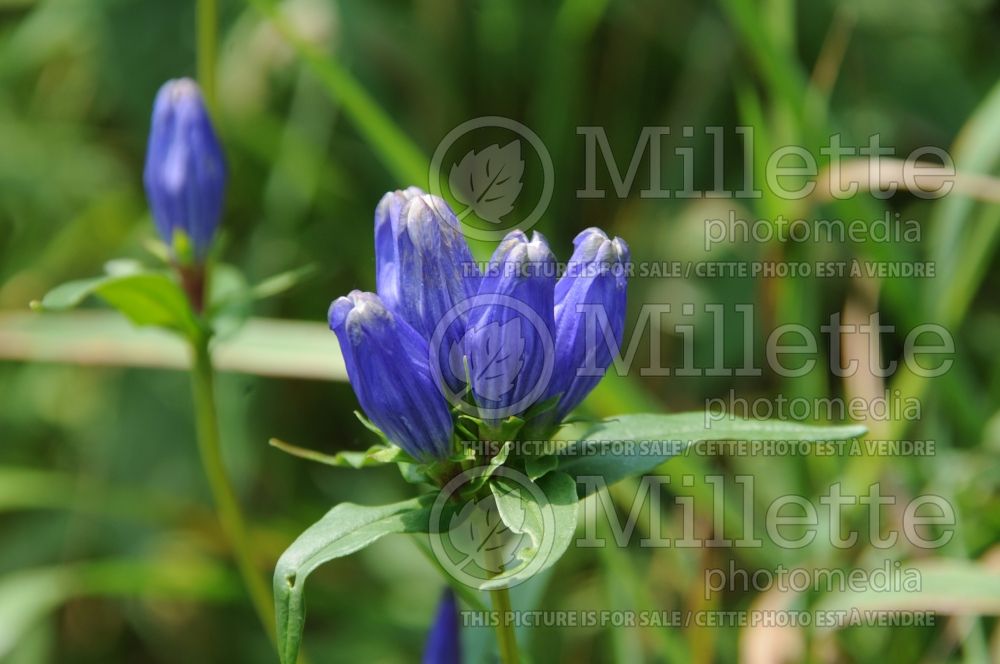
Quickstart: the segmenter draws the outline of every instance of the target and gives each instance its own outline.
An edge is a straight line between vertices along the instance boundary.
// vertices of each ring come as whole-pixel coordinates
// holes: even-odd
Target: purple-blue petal
[[[331,303],[328,316],[330,327],[336,333],[352,387],[365,414],[389,439],[417,459],[425,461],[447,458],[452,452],[452,421],[449,407],[430,369],[427,343],[411,326],[391,312],[376,294],[356,291]]]
[[[426,194],[416,186],[409,188],[386,193],[377,205],[375,213],[375,249],[376,271],[376,291],[386,305],[392,310],[398,310],[399,300],[399,280],[395,244],[395,232],[398,227],[400,214],[404,205],[412,198]]]
[[[556,377],[549,394],[561,396],[555,411],[556,419],[561,419],[580,403],[597,384],[612,361],[612,346],[617,352],[622,342],[626,309],[626,294],[630,265],[630,253],[627,245],[621,238],[609,239],[601,229],[589,228],[578,235],[574,241],[575,251],[555,289]]]
[[[423,658],[423,664],[461,664],[461,644],[459,628],[459,617],[457,604],[454,592],[447,588],[439,603],[435,618],[428,635]]]
[[[449,361],[464,332],[467,313],[461,304],[476,293],[480,279],[479,269],[472,256],[457,219],[444,200],[436,196],[422,195],[410,198],[402,207],[394,233],[394,246],[399,288],[398,301],[393,310],[433,345],[443,379],[456,392],[464,380],[464,375]]]
[[[536,232],[530,241],[522,231],[514,231],[507,235],[495,251],[482,281],[468,323],[463,345],[469,364],[473,396],[483,418],[494,423],[512,415],[519,415],[545,396],[555,365],[554,351],[555,331],[553,314],[556,277],[555,259],[544,237]]]

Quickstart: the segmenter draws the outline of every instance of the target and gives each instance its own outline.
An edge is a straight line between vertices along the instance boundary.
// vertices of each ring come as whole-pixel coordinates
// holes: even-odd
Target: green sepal
[[[512,445],[511,441],[506,441],[492,457],[487,465],[482,470],[479,474],[471,478],[468,483],[463,488],[459,495],[463,498],[468,499],[476,495],[485,484],[506,461],[509,455]]]
[[[376,445],[363,452],[353,451],[343,451],[330,455],[293,445],[279,439],[271,438],[268,444],[282,451],[297,457],[336,467],[347,467],[357,469],[396,463],[414,463],[413,459],[404,451],[396,446]]]
[[[544,476],[548,473],[556,469],[559,463],[558,457],[553,454],[544,454],[542,455],[525,457],[525,472],[531,480],[536,480]]]

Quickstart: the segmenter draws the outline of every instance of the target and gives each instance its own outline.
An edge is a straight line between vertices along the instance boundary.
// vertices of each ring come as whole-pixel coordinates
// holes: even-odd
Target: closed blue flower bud
[[[395,233],[398,228],[398,222],[403,206],[412,198],[426,194],[419,187],[409,187],[408,189],[385,193],[375,210],[375,249],[376,271],[376,291],[388,308],[398,311],[399,299],[399,278],[397,266],[395,243]]]
[[[464,383],[465,373],[454,361],[456,347],[460,349],[468,312],[459,304],[476,294],[480,279],[479,269],[461,232],[459,221],[443,199],[429,195],[411,197],[402,207],[394,233],[394,242],[398,288],[398,303],[392,308],[435,347],[431,349],[440,369],[440,376],[454,392]]]
[[[614,339],[614,349],[620,348],[623,335],[626,309],[626,291],[630,258],[629,248],[621,238],[610,239],[598,228],[589,228],[578,234],[574,241],[575,250],[563,276],[559,280],[555,288],[556,378],[550,390],[550,395],[561,394],[555,413],[557,422],[580,403],[597,384],[612,361],[612,352],[609,340]]]
[[[423,664],[459,664],[461,660],[461,650],[458,609],[454,593],[449,588],[443,595],[440,601],[433,625],[427,639],[423,660]]]
[[[197,84],[186,78],[169,81],[160,88],[155,100],[144,172],[144,182],[152,214],[159,233],[168,246],[177,249],[175,242],[181,232],[189,243],[195,259],[203,259],[210,245],[221,215],[226,177],[224,156]]]
[[[429,461],[448,457],[452,451],[452,421],[449,407],[429,368],[427,342],[411,326],[387,309],[377,295],[356,290],[332,303],[329,312],[329,325],[338,338],[350,381],[365,414],[390,440],[418,460]]]
[[[464,345],[469,366],[472,392],[482,418],[495,424],[509,416],[521,414],[547,393],[554,369],[554,292],[556,281],[555,259],[544,237],[536,232],[531,240],[521,231],[512,231],[500,244],[494,253],[471,310]]]

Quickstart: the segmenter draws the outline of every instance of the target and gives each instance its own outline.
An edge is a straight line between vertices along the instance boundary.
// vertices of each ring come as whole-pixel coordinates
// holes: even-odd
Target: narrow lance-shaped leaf
[[[706,421],[706,412],[694,412],[668,415],[650,414],[626,415],[600,422],[584,434],[580,440],[569,441],[565,447],[558,451],[559,463],[558,469],[574,477],[599,475],[609,485],[629,476],[647,473],[684,450],[694,442],[708,440],[775,440],[826,441],[850,439],[864,434],[866,430],[862,425],[820,426],[772,420],[727,419],[720,421]],[[638,443],[629,453],[620,453],[622,440]],[[580,498],[584,497],[595,487],[591,484],[579,486]]]
[[[112,275],[64,283],[47,293],[39,303],[33,303],[33,308],[50,311],[60,311],[75,308],[91,295],[99,297],[124,315],[136,325],[166,328],[188,337],[199,335],[199,325],[180,285],[166,274],[159,272],[141,272],[118,275]]]
[[[292,664],[296,661],[303,633],[305,616],[304,587],[308,575],[322,564],[355,552],[392,533],[427,533],[433,495],[381,506],[364,506],[348,503],[342,503],[333,508],[319,521],[304,531],[283,554],[276,565],[273,583],[275,602],[279,654],[283,663]]]

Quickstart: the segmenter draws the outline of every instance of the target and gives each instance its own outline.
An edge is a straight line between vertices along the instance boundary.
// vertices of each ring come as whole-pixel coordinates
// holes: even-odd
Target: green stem
[[[519,660],[519,655],[514,628],[513,621],[507,619],[512,615],[512,607],[508,588],[496,590],[491,590],[490,595],[494,613],[498,614],[495,628],[501,664],[517,664]]]
[[[196,19],[197,47],[197,76],[204,98],[209,109],[214,113],[216,98],[216,87],[215,83],[218,19],[217,0],[197,0]]]
[[[218,419],[214,390],[214,374],[206,336],[192,342],[193,361],[192,382],[198,442],[202,462],[213,496],[219,520],[231,547],[233,555],[257,614],[272,642],[276,643],[276,624],[271,594],[254,564],[247,529],[235,493],[225,468],[221,452]]]
[[[508,588],[489,591],[495,622],[495,630],[501,664],[519,664],[519,655],[513,621],[511,619],[513,612]],[[493,549],[486,549],[485,554],[489,569],[497,569],[496,577],[503,573],[503,564],[497,551]]]

